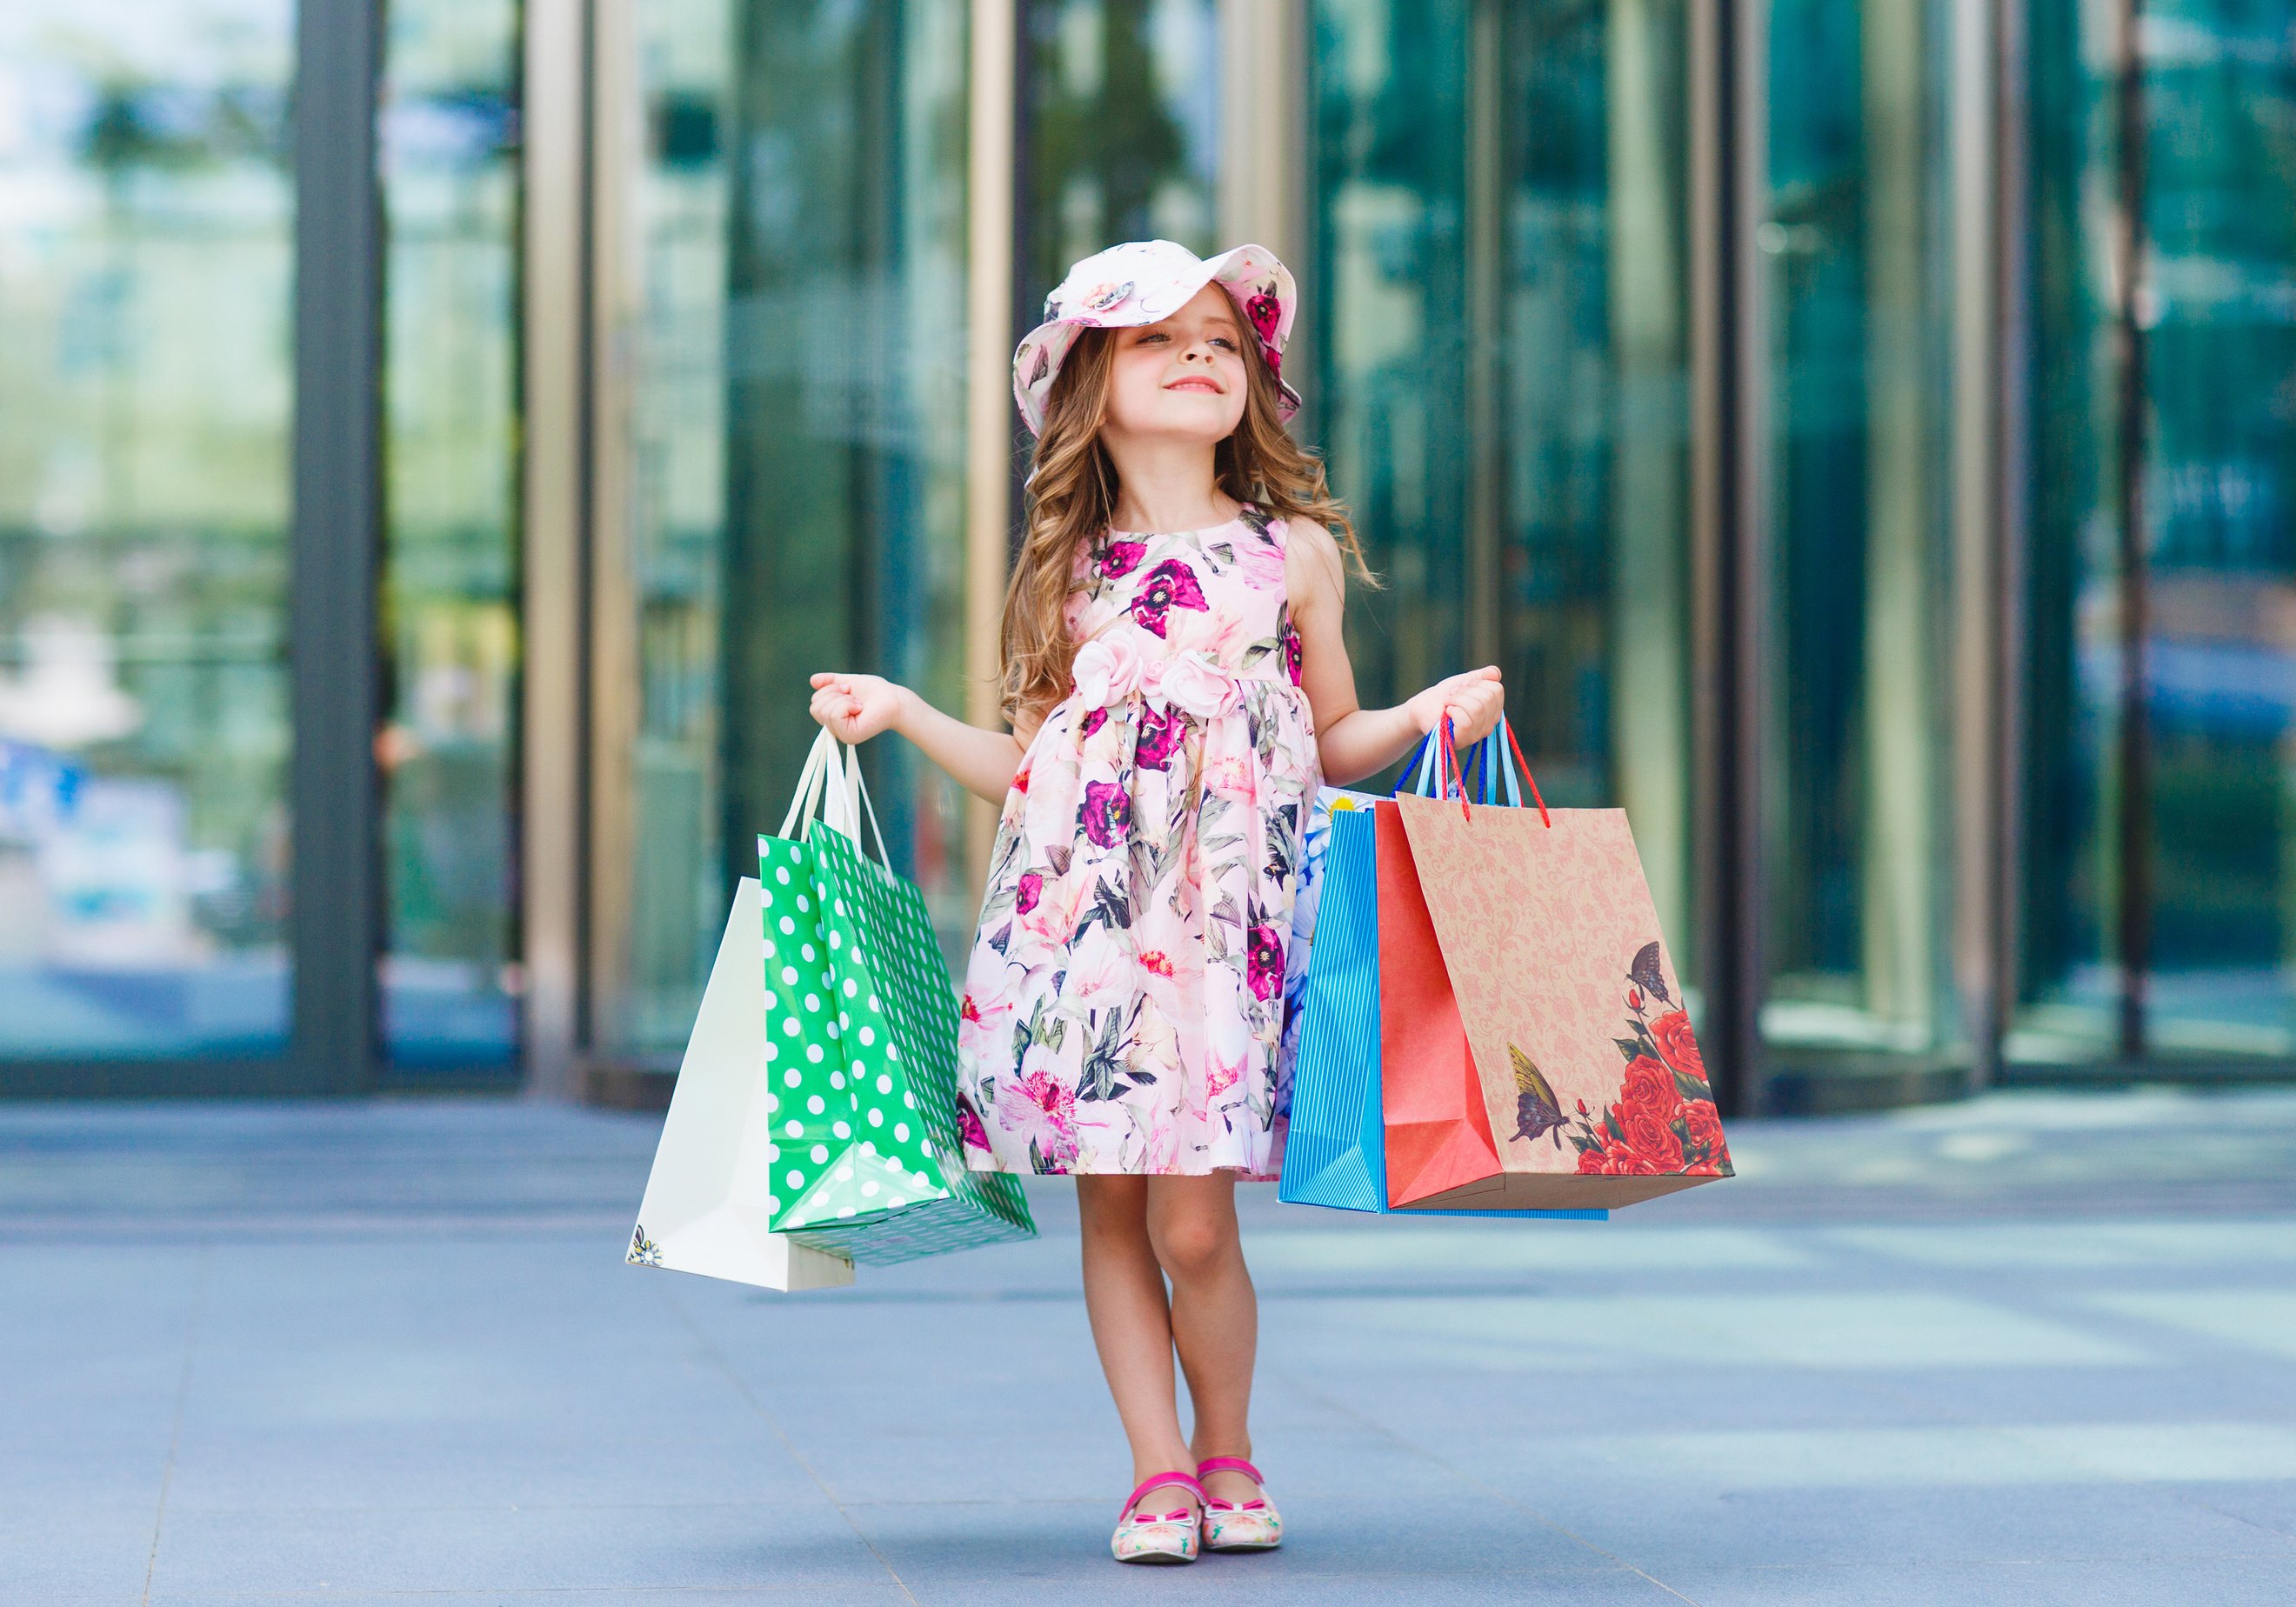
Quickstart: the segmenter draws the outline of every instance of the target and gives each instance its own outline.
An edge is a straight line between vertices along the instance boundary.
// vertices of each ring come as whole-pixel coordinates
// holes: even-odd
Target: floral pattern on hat
[[[1261,354],[1279,386],[1281,416],[1287,422],[1298,413],[1300,398],[1281,377],[1282,356],[1297,316],[1297,291],[1292,275],[1274,253],[1259,245],[1241,245],[1205,260],[1173,241],[1153,240],[1122,243],[1077,262],[1045,301],[1042,323],[1021,340],[1014,352],[1013,380],[1015,398],[1032,434],[1042,432],[1046,398],[1079,330],[1088,327],[1125,327],[1154,323],[1182,306],[1207,283],[1218,283],[1227,291],[1253,332]]]

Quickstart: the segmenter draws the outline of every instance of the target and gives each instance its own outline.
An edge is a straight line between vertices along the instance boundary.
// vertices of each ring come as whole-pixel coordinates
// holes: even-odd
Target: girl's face
[[[1245,332],[1234,303],[1218,284],[1207,284],[1183,307],[1160,322],[1116,330],[1104,427],[1129,436],[1175,436],[1214,444],[1233,433],[1239,424],[1245,406],[1246,362],[1242,344]]]

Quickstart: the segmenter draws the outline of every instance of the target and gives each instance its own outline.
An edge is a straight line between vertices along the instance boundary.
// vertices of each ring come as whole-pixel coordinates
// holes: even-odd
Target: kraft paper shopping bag
[[[1420,1207],[1622,1206],[1731,1175],[1729,1157],[1701,1057],[1623,811],[1471,807],[1460,799],[1402,798],[1379,807],[1381,996],[1390,1203]]]

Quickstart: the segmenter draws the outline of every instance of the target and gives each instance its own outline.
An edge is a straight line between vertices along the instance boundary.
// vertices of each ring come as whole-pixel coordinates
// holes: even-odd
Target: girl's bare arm
[[[811,715],[841,741],[856,744],[889,729],[906,737],[965,790],[996,805],[1003,805],[1037,721],[1026,721],[1017,733],[987,730],[969,725],[939,710],[911,689],[875,676],[822,672],[812,676]]]
[[[1447,678],[1391,708],[1369,710],[1360,708],[1341,627],[1345,586],[1344,562],[1335,539],[1323,528],[1296,519],[1290,525],[1286,575],[1292,624],[1302,639],[1302,686],[1314,713],[1323,777],[1329,784],[1344,785],[1378,773],[1401,759],[1423,734],[1434,728],[1447,709],[1452,717],[1456,743],[1462,749],[1495,727],[1503,711],[1504,693],[1495,665]]]

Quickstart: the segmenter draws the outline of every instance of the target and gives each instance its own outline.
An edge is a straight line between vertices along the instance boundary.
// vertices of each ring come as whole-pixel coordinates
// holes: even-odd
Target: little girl
[[[1114,246],[1075,264],[1015,354],[1014,392],[1036,441],[1022,545],[1007,591],[1000,640],[1006,733],[971,727],[875,676],[815,674],[812,715],[846,742],[898,730],[970,791],[1003,807],[961,1008],[959,1110],[972,1168],[1077,1177],[1086,1302],[1101,1362],[1130,1444],[1136,1487],[1120,1514],[1111,1549],[1121,1562],[1185,1562],[1207,1550],[1273,1549],[1281,1521],[1250,1457],[1247,1422],[1256,1343],[1257,1302],[1239,1242],[1234,1185],[1278,1175],[1288,1091],[1278,1079],[1283,973],[1304,817],[1320,783],[1360,779],[1390,766],[1448,713],[1462,749],[1497,724],[1503,696],[1496,667],[1448,678],[1390,709],[1360,709],[1341,631],[1347,562],[1372,580],[1346,510],[1328,495],[1323,465],[1286,432],[1300,399],[1278,373],[1296,311],[1293,277],[1265,248],[1243,245],[1205,261],[1168,241]],[[1193,1434],[1183,1435],[1175,1402],[1175,1350],[1193,1402]]]

